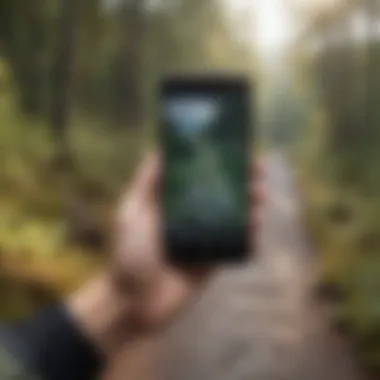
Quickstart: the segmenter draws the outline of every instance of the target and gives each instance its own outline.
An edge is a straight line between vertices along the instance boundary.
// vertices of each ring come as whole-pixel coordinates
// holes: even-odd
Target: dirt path
[[[120,358],[121,364],[116,365],[116,379],[211,380],[362,380],[348,347],[330,332],[325,318],[312,294],[315,277],[312,255],[300,217],[300,204],[289,167],[281,155],[273,154],[267,158],[269,201],[266,207],[259,252],[256,260],[249,267],[229,269],[218,275],[195,310],[161,342],[143,347],[141,352],[133,353],[144,362],[133,375],[127,368],[131,360]],[[160,352],[159,360],[154,354],[156,362],[145,352]]]

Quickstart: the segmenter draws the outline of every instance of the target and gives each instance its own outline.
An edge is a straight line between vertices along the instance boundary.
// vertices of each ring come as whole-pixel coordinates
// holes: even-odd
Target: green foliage
[[[312,28],[312,34],[322,40],[322,49],[307,61],[313,65],[301,69],[308,72],[310,80],[309,91],[318,95],[313,105],[314,110],[307,124],[307,136],[302,137],[296,157],[302,157],[300,183],[306,202],[306,219],[317,244],[322,283],[343,290],[345,297],[335,304],[335,317],[337,322],[349,327],[349,333],[356,343],[359,355],[364,364],[380,370],[380,304],[379,300],[380,250],[380,173],[377,163],[380,159],[379,108],[380,94],[379,43],[372,41],[354,42],[348,30],[350,18],[355,10],[353,3],[348,3],[319,18]],[[340,43],[331,44],[331,33],[339,34]],[[376,17],[368,17],[368,29]],[[369,5],[362,4],[364,10]]]

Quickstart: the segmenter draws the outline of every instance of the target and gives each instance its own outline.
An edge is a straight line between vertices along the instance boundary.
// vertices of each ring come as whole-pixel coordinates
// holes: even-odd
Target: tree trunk
[[[377,77],[376,72],[378,69],[377,54],[376,49],[377,45],[376,34],[377,18],[379,10],[379,7],[374,0],[367,0],[366,4],[367,22],[367,40],[365,64],[365,84],[364,115],[365,138],[364,143],[369,143],[373,138],[377,128],[376,121],[377,98],[376,96],[378,91],[377,87],[376,78]]]
[[[132,0],[123,2],[122,18],[124,25],[124,39],[120,59],[120,73],[121,81],[120,85],[121,95],[120,121],[127,126],[133,128],[141,126],[143,115],[143,89],[142,76],[143,54],[144,14],[144,0]]]
[[[80,1],[76,0],[61,0],[61,12],[58,27],[57,49],[56,58],[53,69],[50,118],[51,128],[61,150],[60,155],[66,161],[70,161],[69,146],[67,139],[67,129],[69,125],[70,115],[70,93],[73,77],[74,69],[75,47],[75,40]]]
[[[1,31],[4,45],[4,49],[11,63],[17,90],[20,110],[26,115],[40,117],[44,116],[45,106],[46,74],[46,56],[48,48],[47,30],[48,22],[46,14],[44,10],[45,3],[42,1],[34,1],[23,4],[19,1],[7,5],[0,10],[5,12],[0,22],[3,23]],[[24,10],[20,13],[20,7]]]

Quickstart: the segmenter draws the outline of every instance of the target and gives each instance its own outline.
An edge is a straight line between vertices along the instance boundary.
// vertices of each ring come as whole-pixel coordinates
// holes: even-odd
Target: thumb
[[[159,157],[157,153],[150,153],[144,160],[141,166],[138,170],[134,181],[132,182],[131,193],[133,199],[139,198],[147,201],[155,198],[158,187],[158,183],[160,172],[160,162]]]

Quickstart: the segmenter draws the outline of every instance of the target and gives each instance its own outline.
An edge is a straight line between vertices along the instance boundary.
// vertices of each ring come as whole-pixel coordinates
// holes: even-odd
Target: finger
[[[261,211],[261,210],[256,209],[251,213],[249,223],[250,228],[256,229],[262,226],[263,219],[263,215]]]
[[[252,171],[252,175],[253,175],[255,180],[260,180],[264,177],[266,176],[266,167],[263,160],[257,162],[256,160],[253,160],[251,169]]]
[[[251,236],[250,241],[250,245],[252,257],[256,257],[257,253],[261,250],[260,249],[262,238],[262,234],[258,232],[262,228],[264,221],[264,214],[261,208],[255,208],[251,213],[249,222],[250,236]]]
[[[146,158],[138,171],[134,181],[131,188],[131,193],[132,197],[139,197],[147,200],[150,199],[156,195],[157,186],[160,173],[160,162],[159,157],[157,153],[151,153]]]
[[[251,184],[249,195],[251,200],[253,201],[255,205],[257,204],[262,205],[262,204],[267,202],[268,198],[268,194],[265,186],[261,185],[253,184],[252,186]]]

